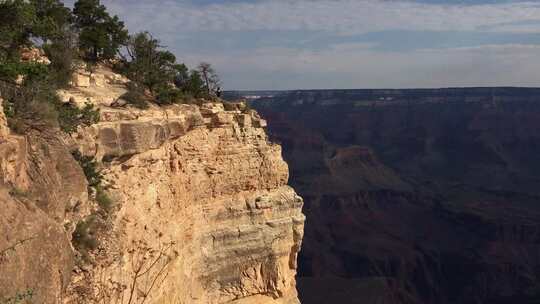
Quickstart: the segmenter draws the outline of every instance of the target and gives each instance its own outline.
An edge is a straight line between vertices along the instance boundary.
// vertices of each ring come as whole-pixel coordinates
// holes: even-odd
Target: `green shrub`
[[[15,81],[19,75],[22,76],[25,82],[34,81],[41,81],[47,79],[49,73],[49,69],[47,65],[44,64],[29,62],[11,61],[7,61],[0,64],[0,78],[9,81]]]
[[[103,178],[103,176],[97,168],[97,163],[93,157],[83,156],[78,150],[74,150],[72,154],[74,158],[80,165],[87,179],[89,187],[96,187],[100,186]]]
[[[72,234],[72,241],[75,248],[82,253],[94,250],[99,246],[99,242],[95,236],[97,229],[97,217],[93,215],[77,223],[75,231]]]
[[[109,196],[105,190],[101,186],[97,186],[96,189],[96,200],[101,209],[107,213],[111,211],[114,206],[112,199]]]
[[[28,65],[26,71],[27,78],[22,86],[18,86],[5,82],[0,82],[0,93],[4,99],[4,109],[10,128],[17,133],[24,134],[31,130],[43,131],[54,128],[59,127],[65,132],[70,133],[74,132],[80,124],[87,126],[99,122],[99,110],[89,103],[80,109],[70,104],[61,102],[56,92],[55,86],[50,81],[50,79],[43,79],[43,74],[42,65]]]
[[[178,103],[182,103],[186,100],[185,99],[184,95],[181,90],[175,88],[171,88],[167,87],[168,88],[163,88],[159,89],[159,90],[156,97],[156,102],[160,105],[166,105]]]
[[[96,109],[93,104],[87,102],[82,109],[67,103],[57,103],[58,116],[58,120],[60,127],[64,132],[68,133],[72,133],[76,131],[78,126],[82,125],[85,126],[89,126],[98,122],[99,122],[99,109]]]
[[[0,303],[3,304],[14,304],[27,303],[32,299],[34,295],[34,291],[31,289],[27,289],[26,291],[22,292],[17,292],[13,297],[7,298],[0,298]]]
[[[22,63],[21,66],[21,73],[24,77],[24,81],[26,82],[39,81],[45,81],[49,75],[50,71],[48,66],[44,64],[36,63],[28,62],[30,63]]]
[[[6,80],[14,81],[17,77],[17,76],[21,74],[21,67],[20,63],[14,62],[3,62],[5,63],[0,63],[0,78]]]
[[[82,125],[89,126],[93,124],[98,123],[100,119],[100,116],[99,109],[96,109],[93,104],[89,103],[86,103],[80,113],[81,117],[79,121]]]
[[[30,194],[26,191],[22,190],[21,189],[14,186],[13,186],[9,193],[13,196],[15,197],[22,198],[26,197]]]
[[[75,48],[75,34],[71,32],[66,32],[66,37],[63,39],[42,46],[48,59],[52,62],[49,66],[51,73],[50,77],[52,81],[57,87],[62,88],[69,86],[74,70],[74,62],[77,57],[77,51]]]
[[[129,83],[127,87],[128,91],[120,97],[121,99],[125,100],[128,104],[140,109],[146,109],[149,107],[143,90],[133,83]]]
[[[25,87],[18,90],[18,92],[11,96],[7,96],[4,104],[6,107],[6,112],[10,129],[19,134],[25,134],[31,130],[35,130],[41,132],[49,129],[54,128],[58,125],[57,120],[58,119],[57,112],[54,106],[50,101],[51,96],[48,96],[47,91],[43,91],[39,86],[29,88]]]
[[[4,114],[5,116],[8,120],[14,117],[15,113],[15,111],[13,103],[8,102],[4,101],[2,105],[3,107]]]

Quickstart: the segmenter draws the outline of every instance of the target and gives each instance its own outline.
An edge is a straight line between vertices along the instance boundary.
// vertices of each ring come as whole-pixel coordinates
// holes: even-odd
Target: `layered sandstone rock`
[[[31,303],[59,303],[66,286],[68,285],[73,265],[73,257],[69,238],[63,227],[49,217],[45,212],[40,209],[25,203],[25,199],[20,197],[21,193],[15,192],[8,192],[5,187],[0,187],[0,202],[2,206],[2,211],[0,215],[0,250],[4,251],[0,258],[0,300],[11,299],[31,293]]]
[[[152,105],[148,110],[109,107],[125,92],[122,78],[108,71],[90,76],[77,73],[73,88],[60,92],[62,100],[80,106],[89,101],[100,108],[101,123],[78,130],[73,136],[50,134],[10,135],[4,117],[0,116],[0,200],[5,212],[0,213],[0,251],[15,244],[15,249],[0,256],[0,300],[32,290],[34,303],[276,303],[299,303],[295,287],[296,261],[303,235],[302,199],[288,185],[288,167],[281,157],[281,147],[269,141],[264,129],[266,122],[242,104],[175,105],[161,108]],[[91,187],[88,192],[86,179],[71,154],[73,150],[96,160],[103,175],[102,187],[110,199],[105,200]]]
[[[67,303],[79,303],[84,298],[126,303],[247,303],[298,303],[295,284],[296,260],[303,234],[302,200],[288,185],[288,167],[281,157],[281,147],[269,141],[264,129],[266,123],[255,111],[247,110],[244,104],[205,103],[201,105],[173,105],[161,108],[153,106],[144,111],[130,108],[110,108],[105,100],[118,100],[123,85],[113,81],[100,88],[92,84],[89,88],[79,87],[64,93],[94,102],[101,106],[101,122],[81,130],[72,137],[72,147],[101,162],[107,192],[114,204],[107,232],[101,237],[99,249],[90,253],[93,266],[82,265],[76,272]]]
[[[0,104],[0,206],[1,210],[0,215],[0,301],[15,303],[15,299],[22,297],[34,303],[60,303],[69,283],[74,261],[70,239],[71,235],[70,229],[80,217],[84,215],[84,206],[87,202],[86,180],[81,169],[68,152],[65,145],[51,134],[31,134],[21,136],[10,133]]]
[[[264,130],[260,126],[265,124],[255,112],[243,113],[237,110],[225,111],[222,104],[205,104],[204,106],[182,105],[144,111],[104,110],[102,114],[104,121],[78,133],[77,143],[83,153],[105,160],[105,179],[110,186],[109,192],[117,207],[111,236],[104,244],[105,257],[97,258],[99,273],[110,273],[104,286],[94,278],[99,274],[94,270],[92,279],[79,278],[81,284],[114,290],[112,298],[126,296],[131,293],[130,286],[137,272],[137,260],[151,250],[164,255],[136,286],[136,296],[139,301],[148,295],[147,303],[228,303],[238,301],[242,303],[297,303],[295,284],[296,258],[302,238],[304,217],[301,213],[302,199],[287,185],[288,169],[281,157],[281,147],[268,141]],[[128,286],[127,290],[115,290],[116,285]],[[151,287],[153,278],[160,282]],[[95,290],[87,290],[91,295]]]

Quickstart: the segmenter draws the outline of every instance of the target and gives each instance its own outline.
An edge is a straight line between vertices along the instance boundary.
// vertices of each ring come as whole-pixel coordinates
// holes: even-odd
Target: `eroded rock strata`
[[[306,231],[299,262],[299,290],[302,303],[430,303],[537,303],[540,298],[540,181],[540,131],[540,89],[514,88],[474,88],[468,89],[416,90],[339,90],[290,92],[260,101],[254,105],[269,122],[269,133],[283,145],[284,156],[291,169],[291,184],[305,200]]]
[[[101,123],[80,129],[70,137],[59,134],[28,136],[17,136],[9,133],[3,119],[1,126],[0,179],[2,183],[0,198],[4,211],[0,215],[0,249],[15,245],[14,249],[4,253],[0,265],[0,295],[6,297],[32,289],[34,303],[298,303],[295,284],[296,261],[303,235],[302,199],[288,185],[288,166],[282,159],[280,146],[269,142],[264,129],[265,123],[256,112],[244,108],[242,104],[205,103],[201,105],[176,105],[160,108],[153,106],[147,110],[109,107],[124,91],[122,82],[106,74],[101,81],[87,81],[79,74],[74,89],[61,93],[66,102],[79,103],[90,101],[100,107]],[[103,175],[102,190],[108,199],[98,198],[94,188],[87,192],[87,182],[82,170],[69,152],[75,150],[85,157],[96,159]]]

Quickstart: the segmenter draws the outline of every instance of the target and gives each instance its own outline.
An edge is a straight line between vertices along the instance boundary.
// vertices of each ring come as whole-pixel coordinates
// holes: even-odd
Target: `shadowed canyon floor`
[[[282,144],[284,156],[291,169],[291,184],[305,200],[304,212],[307,217],[304,240],[299,259],[299,292],[302,303],[386,303],[397,304],[464,303],[540,303],[540,90],[515,88],[472,88],[467,89],[415,90],[333,90],[288,92],[254,101],[254,106],[268,120],[271,137]]]

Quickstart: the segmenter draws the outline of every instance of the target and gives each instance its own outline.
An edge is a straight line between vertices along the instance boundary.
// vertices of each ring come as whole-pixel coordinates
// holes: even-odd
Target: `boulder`
[[[250,115],[244,114],[239,114],[235,116],[235,117],[240,127],[251,127],[252,125],[252,120]]]
[[[43,211],[38,208],[28,206],[10,195],[6,188],[0,187],[0,202],[3,208],[0,217],[0,300],[11,299],[23,296],[25,301],[6,301],[6,303],[57,303],[69,282],[73,264],[73,256],[68,235],[64,230],[61,225],[51,220]]]
[[[216,114],[212,117],[212,125],[217,127],[219,126],[230,125],[232,124],[234,120],[232,119],[234,118],[233,114],[221,112]]]
[[[93,73],[90,77],[90,84],[97,87],[105,87],[106,83],[106,80],[104,75],[103,74]]]
[[[21,53],[21,60],[25,62],[32,62],[49,65],[51,63],[49,59],[45,56],[45,54],[42,49],[35,48],[31,48],[29,49],[24,49]]]
[[[72,85],[76,87],[87,88],[85,87],[90,87],[90,76],[77,72],[78,73],[74,73],[72,79]]]

